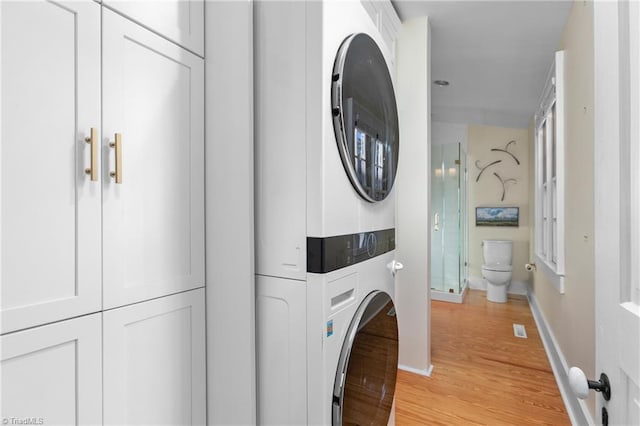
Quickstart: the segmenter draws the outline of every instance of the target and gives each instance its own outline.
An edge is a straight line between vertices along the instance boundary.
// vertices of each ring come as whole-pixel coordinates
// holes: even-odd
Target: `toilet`
[[[503,303],[507,302],[507,289],[512,277],[512,241],[504,240],[483,240],[482,246],[483,248],[483,257],[482,274],[487,286],[487,299],[492,302]]]

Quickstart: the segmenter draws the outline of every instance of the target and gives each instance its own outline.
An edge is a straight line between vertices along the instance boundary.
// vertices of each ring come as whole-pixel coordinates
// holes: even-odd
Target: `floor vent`
[[[526,330],[524,325],[518,324],[513,324],[514,333],[515,337],[522,338],[527,338],[527,335]]]

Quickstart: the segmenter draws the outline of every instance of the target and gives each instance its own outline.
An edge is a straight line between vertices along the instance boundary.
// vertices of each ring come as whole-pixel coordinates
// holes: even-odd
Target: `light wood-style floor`
[[[428,378],[399,370],[396,392],[396,426],[420,425],[571,425],[525,296],[510,296],[506,305],[487,302],[484,292],[469,290],[463,304],[432,301],[431,336],[433,374]],[[525,325],[528,339],[515,338],[513,331],[513,323]]]

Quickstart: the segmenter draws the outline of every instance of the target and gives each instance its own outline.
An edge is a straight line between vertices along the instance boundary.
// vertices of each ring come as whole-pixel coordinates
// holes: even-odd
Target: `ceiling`
[[[529,121],[536,109],[549,70],[552,64],[572,2],[566,0],[544,1],[431,1],[391,0],[402,21],[422,16],[428,16],[431,27],[431,80],[446,80],[451,83],[448,87],[440,87],[432,84],[432,119],[436,121],[527,128]]]

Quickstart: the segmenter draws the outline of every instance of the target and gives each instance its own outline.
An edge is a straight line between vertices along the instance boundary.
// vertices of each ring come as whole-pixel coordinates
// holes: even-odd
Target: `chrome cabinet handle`
[[[115,149],[115,171],[110,171],[110,176],[115,179],[115,184],[122,184],[122,135],[119,133],[115,133],[115,141],[108,143],[110,147]]]
[[[90,128],[90,136],[85,137],[84,141],[90,145],[90,167],[85,169],[85,174],[89,175],[91,181],[98,181],[98,141],[97,128]]]
[[[434,231],[439,231],[439,213],[435,213],[434,218]]]

